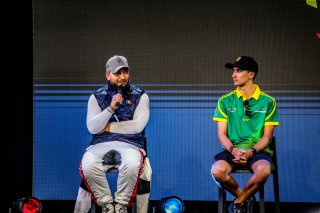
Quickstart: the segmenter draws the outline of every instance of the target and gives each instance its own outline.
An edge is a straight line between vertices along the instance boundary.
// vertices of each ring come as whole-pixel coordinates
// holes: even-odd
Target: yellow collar
[[[258,100],[259,96],[261,92],[261,91],[258,85],[254,84],[252,85],[256,88],[252,96],[250,96],[256,100]],[[241,96],[244,100],[244,96],[239,90],[237,86],[236,93],[237,97],[240,99]]]

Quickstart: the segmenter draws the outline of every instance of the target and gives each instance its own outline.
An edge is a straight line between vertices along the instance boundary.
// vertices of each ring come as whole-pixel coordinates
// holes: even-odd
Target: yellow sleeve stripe
[[[271,111],[270,115],[267,116],[265,120],[266,121],[275,113],[276,107],[276,103],[274,99],[273,100],[273,106],[274,104],[272,112]]]
[[[219,118],[213,118],[214,121],[219,122],[227,122],[227,119]]]
[[[261,94],[272,99],[273,100],[275,99],[271,96],[261,91]]]
[[[226,118],[227,118],[227,115],[221,110],[220,105],[220,99],[218,102],[218,109],[222,116]]]
[[[279,124],[279,122],[265,122],[265,126],[278,126]]]

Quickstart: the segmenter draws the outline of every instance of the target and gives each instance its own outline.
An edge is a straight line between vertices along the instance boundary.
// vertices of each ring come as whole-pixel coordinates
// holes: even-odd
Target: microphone
[[[118,94],[122,94],[123,92],[124,87],[122,86],[118,86]],[[116,105],[118,107],[122,104],[119,102],[117,102]]]
[[[124,87],[122,86],[118,86],[118,94],[122,94],[123,92]],[[116,114],[114,114],[114,116],[117,122],[119,122],[119,120]],[[117,106],[115,107],[118,107],[122,104],[119,102],[118,101],[115,105]]]

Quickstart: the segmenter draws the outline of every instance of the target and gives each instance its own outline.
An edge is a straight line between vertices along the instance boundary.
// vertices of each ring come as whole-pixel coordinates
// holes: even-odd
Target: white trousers
[[[133,145],[122,142],[116,141],[112,142],[101,143],[88,147],[82,158],[80,172],[87,186],[92,193],[96,203],[103,207],[108,203],[116,202],[121,204],[130,205],[135,196],[136,189],[139,178],[147,181],[151,181],[152,170],[148,158],[145,158],[145,151]],[[78,193],[76,204],[74,213],[80,213],[88,212],[91,205],[91,198],[90,193],[80,187]],[[109,168],[114,167],[118,169],[119,173],[117,181],[117,189],[114,196],[114,201],[108,183],[105,174]],[[137,195],[137,208],[139,213],[146,213],[148,209],[149,197],[150,193],[145,193],[141,195]]]

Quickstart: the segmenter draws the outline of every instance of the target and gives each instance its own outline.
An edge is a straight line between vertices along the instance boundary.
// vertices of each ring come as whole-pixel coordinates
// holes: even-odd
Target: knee
[[[212,176],[215,181],[218,182],[222,182],[224,181],[225,171],[224,169],[216,165],[213,165],[211,171]]]
[[[94,161],[94,156],[90,153],[86,153],[83,157],[81,163],[81,169],[83,173],[84,173],[87,178],[89,178],[91,177],[94,172],[95,174],[95,170],[97,170],[95,165],[96,163]]]
[[[126,162],[123,167],[124,172],[129,176],[132,176],[137,174],[140,169],[142,169],[142,165],[141,167],[140,162]]]
[[[264,182],[265,181],[266,181],[271,173],[271,167],[267,166],[261,166],[257,168],[255,172],[256,174],[259,179],[260,180]]]

